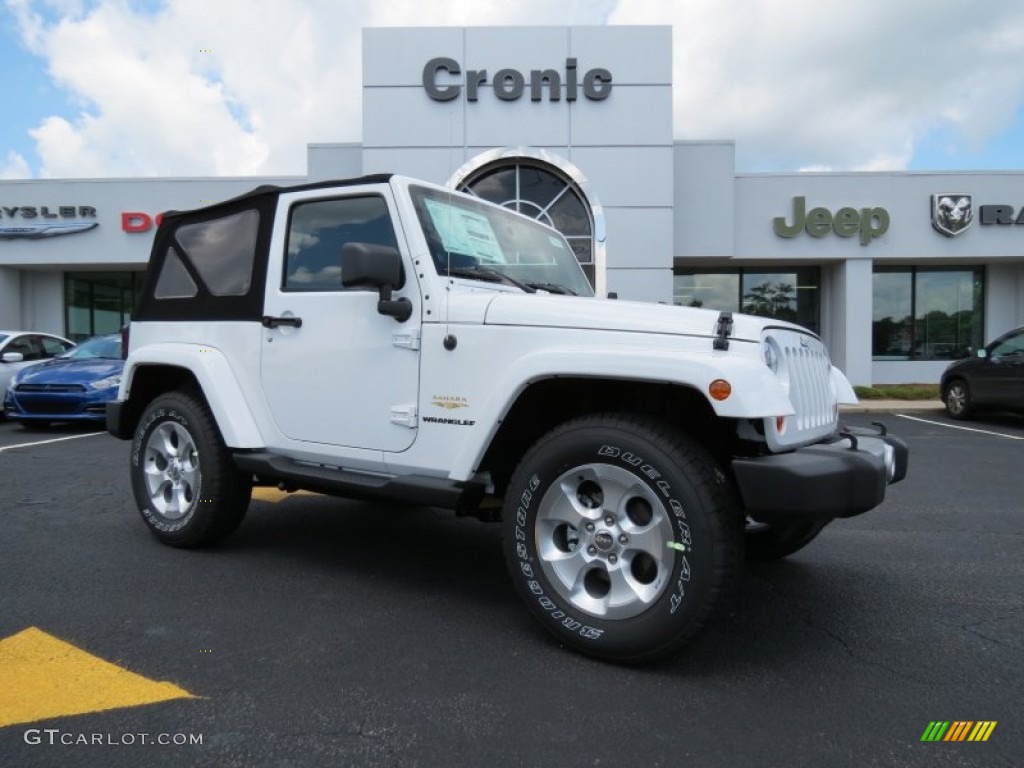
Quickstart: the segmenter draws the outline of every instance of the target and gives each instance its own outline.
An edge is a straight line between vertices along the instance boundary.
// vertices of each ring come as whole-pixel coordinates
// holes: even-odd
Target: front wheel
[[[143,518],[154,535],[164,543],[179,547],[199,547],[217,543],[235,530],[245,515],[251,495],[251,478],[236,469],[206,403],[189,392],[173,392],[158,397],[146,408],[136,430],[132,446],[130,469],[134,496]]]
[[[947,412],[953,419],[966,419],[971,415],[973,408],[969,387],[963,379],[955,379],[948,384],[943,395],[943,401]]]
[[[646,661],[675,650],[695,635],[711,612],[734,589],[741,566],[741,518],[731,486],[708,454],[684,436],[641,416],[606,415],[583,417],[556,428],[530,449],[513,475],[506,494],[503,516],[506,561],[516,589],[530,610],[562,643],[595,657],[628,662]]]

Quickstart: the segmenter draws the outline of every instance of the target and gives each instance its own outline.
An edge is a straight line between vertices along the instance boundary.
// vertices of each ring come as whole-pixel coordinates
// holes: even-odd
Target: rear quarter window
[[[239,296],[247,294],[251,285],[259,222],[259,213],[255,210],[247,210],[221,218],[180,226],[175,233],[175,240],[183,252],[187,262],[191,264],[210,293],[215,296]],[[164,269],[173,269],[173,259],[166,259]]]

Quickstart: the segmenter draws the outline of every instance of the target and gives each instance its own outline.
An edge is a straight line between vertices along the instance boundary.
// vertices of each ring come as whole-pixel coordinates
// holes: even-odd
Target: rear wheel
[[[606,415],[580,418],[556,428],[529,450],[510,481],[503,513],[506,560],[515,588],[542,625],[567,645],[595,657],[628,662],[644,661],[672,652],[695,635],[714,608],[733,591],[741,568],[740,516],[732,489],[714,461],[697,444],[652,420],[637,416]]]
[[[753,561],[767,561],[778,560],[796,552],[808,545],[824,528],[831,521],[818,521],[771,523],[761,523],[747,519],[745,533],[746,559]]]
[[[206,403],[189,392],[173,392],[158,397],[146,408],[136,430],[132,448],[130,469],[134,496],[143,518],[155,536],[166,544],[181,547],[198,547],[217,543],[235,530],[245,515],[251,495],[251,478],[236,469]]]

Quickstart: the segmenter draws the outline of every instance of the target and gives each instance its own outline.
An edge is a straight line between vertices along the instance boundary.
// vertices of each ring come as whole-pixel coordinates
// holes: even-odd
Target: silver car
[[[18,371],[33,364],[53,358],[76,346],[73,341],[51,334],[26,331],[0,330],[0,413],[9,382]]]

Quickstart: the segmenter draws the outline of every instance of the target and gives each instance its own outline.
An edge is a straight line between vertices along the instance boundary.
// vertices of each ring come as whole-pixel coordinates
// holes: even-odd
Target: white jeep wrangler
[[[780,558],[806,545],[832,519],[863,513],[883,501],[887,485],[906,475],[907,446],[883,431],[853,434],[838,427],[838,404],[856,399],[818,337],[795,325],[738,314],[595,298],[570,246],[557,232],[518,214],[442,188],[395,175],[286,187],[265,187],[199,211],[167,213],[156,234],[144,291],[130,329],[130,349],[117,401],[108,408],[108,431],[131,442],[130,471],[135,500],[152,532],[167,545],[208,546],[233,532],[246,512],[254,483],[354,497],[436,506],[503,522],[508,572],[528,607],[564,644],[601,658],[635,662],[667,653],[691,638],[736,583],[744,557]]]

